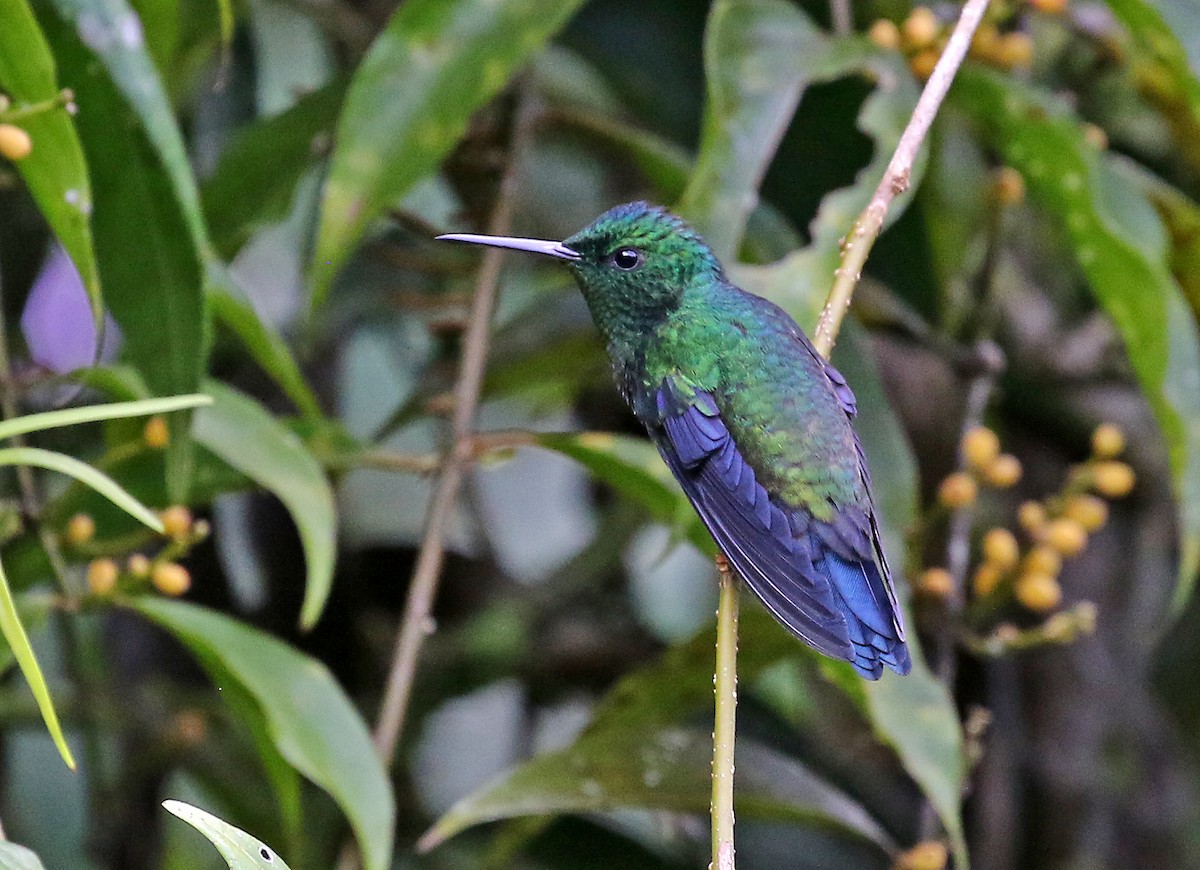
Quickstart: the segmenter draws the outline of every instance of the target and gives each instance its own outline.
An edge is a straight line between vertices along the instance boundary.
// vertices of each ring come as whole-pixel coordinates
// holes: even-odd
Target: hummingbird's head
[[[661,208],[640,201],[615,207],[563,242],[461,234],[452,234],[438,238],[530,251],[563,260],[576,278],[599,329],[609,341],[632,342],[662,321],[680,302],[685,291],[697,282],[722,278],[722,268],[706,242],[680,218]]]

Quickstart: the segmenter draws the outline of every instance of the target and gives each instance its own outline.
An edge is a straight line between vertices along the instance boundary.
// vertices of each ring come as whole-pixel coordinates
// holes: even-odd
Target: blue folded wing
[[[877,680],[884,664],[903,674],[912,667],[872,517],[858,508],[838,512],[831,524],[819,521],[802,508],[791,507],[771,497],[737,447],[710,394],[698,391],[683,393],[668,380],[655,398],[661,425],[650,429],[660,452],[713,537],[738,574],[775,617],[792,632],[824,654],[851,662],[862,675]]]

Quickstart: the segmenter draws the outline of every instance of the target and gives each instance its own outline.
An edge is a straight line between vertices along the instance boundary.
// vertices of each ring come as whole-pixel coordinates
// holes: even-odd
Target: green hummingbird
[[[902,620],[880,538],[863,450],[852,427],[857,402],[845,379],[817,351],[798,325],[779,307],[732,284],[706,241],[680,218],[660,208],[637,202],[615,207],[563,242],[469,234],[447,234],[438,239],[532,252],[561,260],[572,274],[606,343],[619,389],[733,568],[773,615],[794,634],[827,656],[848,661],[866,678],[878,679],[884,665],[903,675],[912,668]]]

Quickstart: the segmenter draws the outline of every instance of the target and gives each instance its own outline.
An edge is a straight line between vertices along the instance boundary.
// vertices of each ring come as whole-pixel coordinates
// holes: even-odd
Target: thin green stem
[[[709,870],[735,870],[734,833],[734,767],[737,690],[738,599],[739,582],[724,556],[717,555],[720,590],[717,617],[715,692],[715,719],[713,737],[712,799],[711,806],[712,830],[712,861]]]

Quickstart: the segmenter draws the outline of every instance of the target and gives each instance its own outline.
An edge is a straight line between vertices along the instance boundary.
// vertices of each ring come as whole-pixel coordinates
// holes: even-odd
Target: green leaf
[[[391,863],[395,806],[388,776],[362,719],[324,665],[280,641],[214,611],[176,600],[145,597],[130,601],[128,605],[177,636],[195,653],[218,687],[235,682],[258,702],[273,742],[284,758],[306,777],[330,794],[351,822],[366,870],[385,870]]]
[[[679,729],[648,730],[640,728],[593,731],[568,749],[536,757],[458,802],[422,838],[417,847],[426,851],[471,825],[512,817],[567,812],[599,812],[634,807],[700,814],[708,812],[711,787],[711,738],[708,733]],[[737,818],[792,821],[829,828],[873,843],[889,855],[896,847],[879,823],[858,803],[792,757],[743,737],[737,747]]]
[[[304,416],[312,421],[324,419],[318,400],[306,380],[295,358],[282,337],[262,320],[249,302],[238,298],[224,289],[211,288],[207,299],[216,318],[238,336],[246,348],[263,369],[271,375]]]
[[[205,386],[216,402],[195,415],[193,432],[197,441],[230,465],[278,497],[292,516],[300,535],[307,563],[307,577],[300,624],[309,629],[319,619],[330,591],[336,555],[336,516],[333,493],[320,465],[302,441],[253,399],[220,382],[210,381]]]
[[[230,870],[261,870],[268,867],[277,870],[290,870],[287,865],[274,851],[252,836],[209,813],[194,806],[176,800],[165,800],[162,805],[165,809],[192,825],[212,842],[227,862]]]
[[[39,448],[22,447],[0,449],[0,466],[34,466],[65,474],[90,487],[133,517],[160,534],[164,531],[159,517],[126,491],[111,478],[84,462],[63,454]]]
[[[1121,168],[1122,164],[1101,154],[1086,142],[1077,119],[1064,107],[1009,79],[975,70],[963,70],[952,93],[956,106],[975,121],[987,141],[1014,167],[1021,171],[1033,200],[1062,221],[1075,256],[1097,299],[1121,334],[1132,367],[1162,431],[1168,449],[1180,519],[1181,563],[1174,605],[1177,612],[1190,596],[1200,562],[1200,386],[1200,334],[1169,267],[1167,236],[1142,190]]]
[[[0,564],[0,631],[12,652],[33,694],[48,731],[66,765],[72,770],[77,767],[65,739],[46,683],[20,619],[6,574]]]
[[[203,300],[203,276],[199,252],[188,224],[187,208],[153,145],[91,51],[83,45],[74,30],[50,13],[43,16],[43,27],[55,50],[64,83],[75,89],[80,109],[76,119],[83,140],[93,183],[95,243],[107,304],[124,335],[123,357],[135,365],[153,392],[161,396],[195,393],[200,383],[205,347],[206,321]],[[80,35],[123,59],[129,52],[110,43],[127,41],[122,34],[141,34],[136,17],[130,11],[119,26],[108,20],[114,0],[83,9],[65,0],[55,5],[78,12]],[[167,477],[173,501],[184,499],[189,475],[190,447],[186,414],[177,411],[169,420],[172,432]],[[134,90],[154,91],[158,79],[152,78]]]
[[[338,81],[303,97],[291,108],[273,117],[260,121],[236,134],[224,151],[216,171],[200,188],[203,205],[213,243],[222,256],[232,257],[256,228],[283,216],[290,205],[296,184],[327,147],[321,140],[331,135],[346,89],[346,82]]]
[[[89,297],[97,324],[102,323],[103,309],[100,281],[89,220],[92,209],[91,186],[82,148],[73,120],[63,107],[59,107],[23,117],[18,123],[31,137],[35,145],[29,156],[15,163],[50,227],[76,266]],[[0,87],[12,100],[14,109],[57,99],[60,92],[54,60],[49,47],[26,0],[0,0],[0,74]]]
[[[400,6],[355,73],[338,126],[334,153],[325,190],[312,267],[313,307],[322,304],[334,277],[368,227],[381,211],[434,169],[462,135],[473,112],[495,95],[521,66],[569,19],[581,0],[409,0]]]
[[[44,870],[44,866],[36,854],[27,848],[11,842],[0,842],[0,870]]]
[[[87,406],[27,415],[0,422],[0,440],[29,433],[83,423],[167,413],[172,411],[198,407],[212,404],[211,397],[200,394]]]

